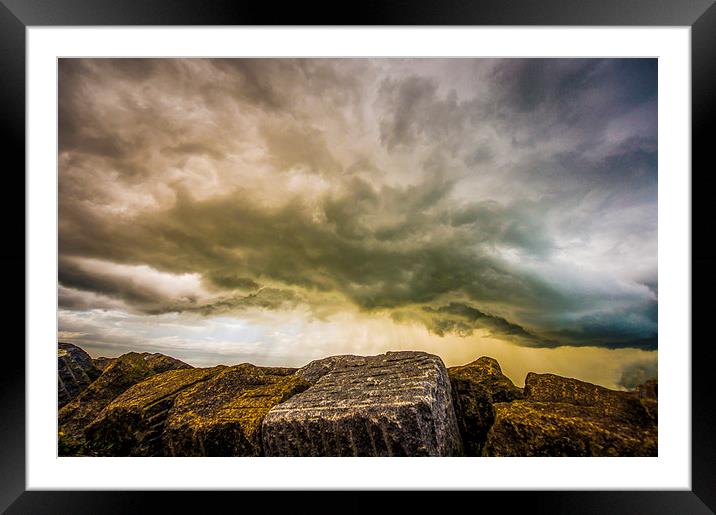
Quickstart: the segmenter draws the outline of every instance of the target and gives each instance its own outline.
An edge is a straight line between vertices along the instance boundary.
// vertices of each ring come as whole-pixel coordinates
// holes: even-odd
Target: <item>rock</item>
[[[314,384],[322,377],[330,372],[338,366],[346,367],[353,366],[361,366],[365,364],[366,358],[361,356],[351,355],[338,355],[312,361],[307,365],[299,369],[296,373],[296,375]]]
[[[487,436],[483,455],[488,456],[657,456],[657,420],[656,401],[652,399],[642,399],[633,392],[619,392],[574,379],[548,374],[529,373],[526,379],[525,400],[495,404],[495,421]]]
[[[83,350],[79,347],[70,343],[58,342],[58,407],[61,408],[77,396],[93,381],[100,376],[101,372],[94,364],[92,358]]]
[[[629,424],[643,424],[653,421],[644,408],[644,403],[632,392],[617,391],[574,379],[550,374],[544,374],[528,373],[525,382],[525,400],[536,402],[562,402],[575,405],[595,407],[597,411],[605,417],[618,419]]]
[[[113,456],[152,456],[163,455],[161,436],[169,410],[180,393],[218,374],[228,367],[198,368],[172,370],[154,375],[132,386],[108,404],[85,430],[86,438],[90,446],[97,451],[101,450]]]
[[[658,384],[656,379],[651,379],[642,384],[638,385],[635,390],[639,398],[658,399]]]
[[[646,427],[629,424],[604,416],[598,408],[565,403],[552,403],[521,401],[514,401],[510,403],[499,403],[494,405],[496,412],[495,421],[488,435],[483,455],[492,456],[657,456],[657,426]]]
[[[165,453],[170,456],[262,456],[261,433],[261,423],[271,408],[309,387],[310,383],[299,377],[292,375],[292,369],[272,368],[243,364],[227,368],[211,379],[195,386],[179,395],[168,415],[163,434]]]
[[[448,456],[461,454],[462,447],[452,404],[449,379],[444,364],[439,357],[422,352],[391,352],[382,355],[365,357],[335,357],[327,362],[310,364],[306,369],[330,370],[317,380],[313,386],[270,410],[263,421],[262,434],[264,449],[267,456]],[[313,378],[318,376],[299,370],[296,374]]]
[[[510,379],[503,375],[499,364],[495,359],[488,357],[482,357],[477,360],[464,366],[448,368],[452,389],[452,395],[457,421],[464,447],[466,456],[481,456],[487,434],[494,421],[494,411],[493,404],[500,402],[510,402],[523,396],[522,390],[514,385]]]
[[[101,375],[75,398],[59,410],[58,417],[59,431],[65,445],[74,445],[84,439],[84,430],[111,401],[133,385],[157,373],[173,369],[184,369],[192,367],[180,361],[160,354],[136,353],[132,352],[123,355],[118,358],[104,370]]]
[[[141,353],[148,366],[156,373],[160,373],[172,370],[193,368],[193,367],[177,359],[158,353]]]
[[[563,377],[552,374],[538,374],[531,372],[526,377],[524,390],[526,399],[539,402],[565,402],[576,405],[591,406],[598,404],[607,404],[618,403],[625,398],[625,393],[609,389],[589,383],[570,378]]]
[[[104,371],[107,367],[108,366],[116,360],[116,358],[99,357],[92,360],[96,368],[97,368],[102,371]]]
[[[268,367],[260,366],[259,369],[265,374],[279,376],[285,376],[294,375],[298,370],[297,368],[283,367]]]

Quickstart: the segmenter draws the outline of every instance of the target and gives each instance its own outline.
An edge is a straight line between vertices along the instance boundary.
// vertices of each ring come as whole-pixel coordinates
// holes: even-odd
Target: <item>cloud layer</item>
[[[324,322],[345,313],[390,320],[396,326],[420,325],[436,338],[486,335],[521,347],[587,347],[657,349],[657,104],[656,59],[61,59],[59,65],[59,274],[60,330],[68,333],[77,314],[109,309],[143,318],[149,325],[159,316],[242,318],[254,310]]]

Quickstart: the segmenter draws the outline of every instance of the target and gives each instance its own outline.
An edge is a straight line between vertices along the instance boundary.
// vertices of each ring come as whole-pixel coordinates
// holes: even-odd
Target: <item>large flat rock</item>
[[[83,350],[75,344],[58,342],[58,407],[62,407],[80,394],[89,384],[100,376],[101,372],[95,365],[91,357]]]
[[[303,368],[321,372],[308,376],[316,381],[312,387],[270,410],[263,421],[262,432],[264,450],[267,456],[448,456],[462,454],[462,448],[451,397],[450,384],[446,368],[439,357],[422,352],[407,351],[366,357],[328,358],[328,363],[315,363]]]
[[[169,456],[258,456],[263,455],[261,441],[261,423],[271,408],[309,387],[310,383],[292,374],[296,369],[273,367],[258,367],[247,363],[224,369],[218,375],[183,392],[176,399],[168,415],[162,436],[163,452]]]

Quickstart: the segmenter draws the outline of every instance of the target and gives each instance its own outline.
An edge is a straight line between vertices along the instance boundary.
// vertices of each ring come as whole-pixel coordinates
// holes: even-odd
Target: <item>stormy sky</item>
[[[649,59],[59,59],[59,93],[59,340],[76,342],[94,355],[116,355],[130,350],[166,353],[196,365],[246,362],[300,366],[315,358],[341,353],[366,354],[408,348],[438,353],[448,365],[462,364],[484,354],[494,355],[518,385],[528,370],[549,371],[626,389],[656,373],[658,283],[657,272],[657,61]]]

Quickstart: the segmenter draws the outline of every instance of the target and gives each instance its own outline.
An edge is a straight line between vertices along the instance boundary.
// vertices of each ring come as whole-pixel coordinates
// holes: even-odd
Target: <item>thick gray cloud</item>
[[[480,329],[518,345],[552,347],[562,345],[657,348],[656,187],[656,60],[390,60],[336,59],[60,60],[60,173],[59,272],[61,309],[74,310],[111,307],[149,315],[173,312],[211,316],[248,309],[289,310],[305,305],[317,318],[344,309],[387,314],[397,321],[418,321],[435,335],[469,335]]]

